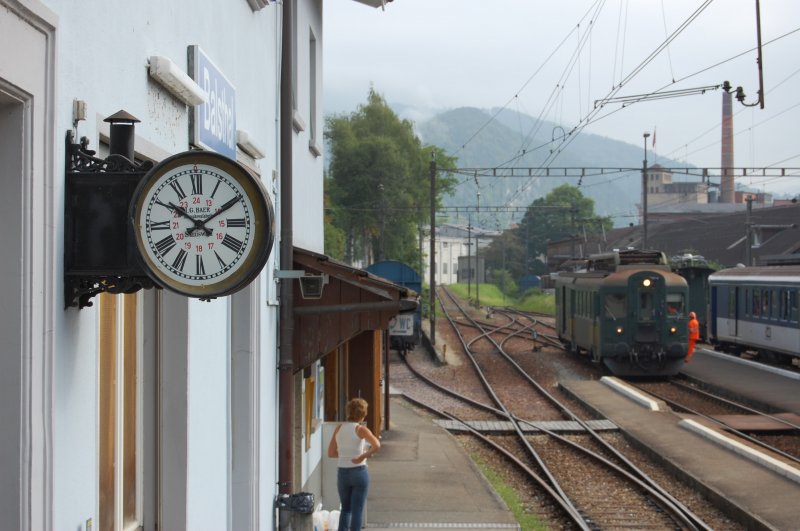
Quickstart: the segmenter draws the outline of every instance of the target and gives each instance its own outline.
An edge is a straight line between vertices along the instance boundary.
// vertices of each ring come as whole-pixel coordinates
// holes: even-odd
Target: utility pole
[[[378,188],[380,196],[380,230],[379,261],[385,260],[385,246],[384,242],[385,234],[385,213],[386,211],[385,204],[384,185],[379,183]]]
[[[430,288],[429,304],[430,322],[430,334],[431,344],[435,346],[436,342],[436,269],[435,248],[436,221],[435,217],[436,209],[436,170],[435,151],[431,151],[430,172],[430,255],[429,259],[430,263],[430,278],[429,282]]]
[[[525,240],[525,273],[527,274],[531,272],[530,269],[529,245],[529,229],[530,223],[525,222],[525,235],[526,233]],[[525,221],[525,218],[522,219]]]
[[[647,131],[643,133],[644,143],[644,156],[642,172],[642,213],[643,235],[642,249],[646,250],[648,246],[647,239],[648,239],[647,218],[647,208],[648,203],[647,198],[648,187],[647,162],[647,147],[646,149],[647,139],[650,135]]]
[[[745,265],[748,267],[752,266],[752,253],[753,237],[752,214],[752,208],[753,198],[751,194],[746,199],[747,204],[745,225],[746,231],[745,254]]]
[[[468,301],[471,297],[471,288],[472,270],[473,272],[472,266],[471,245],[472,247],[471,232],[472,227],[471,222],[471,214],[469,217],[467,229],[468,231],[468,240],[467,244],[468,252],[467,269],[468,291]]]
[[[424,260],[423,256],[424,240],[424,232],[423,227],[421,222],[419,222],[418,225],[419,264],[419,268],[420,278],[422,278],[424,274]],[[417,219],[421,219],[421,211]]]
[[[479,260],[479,245],[478,234],[476,231],[475,239],[476,253],[475,251],[476,273],[476,305],[479,309],[480,306],[479,291],[479,285],[481,280]],[[480,211],[480,192],[477,192],[477,210],[478,216]]]
[[[576,205],[574,200],[571,205],[570,213],[571,221],[571,235],[570,239],[571,245],[571,258],[576,258],[575,249],[575,239],[577,238],[576,229]]]

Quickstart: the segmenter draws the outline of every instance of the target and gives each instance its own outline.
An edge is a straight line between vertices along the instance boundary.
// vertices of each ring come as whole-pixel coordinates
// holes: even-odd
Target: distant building
[[[656,163],[647,170],[648,196],[648,209],[660,205],[675,205],[684,203],[697,204],[708,204],[708,195],[709,185],[705,183],[683,182],[673,182],[672,173]]]
[[[705,182],[675,182],[671,171],[656,164],[648,168],[647,182],[648,224],[676,221],[690,215],[694,217],[699,216],[741,212],[745,210],[748,197],[753,199],[753,208],[762,208],[772,206],[773,202],[772,195],[767,193],[751,192],[740,190],[732,194],[732,202],[721,202],[716,184]],[[642,222],[641,204],[638,218]]]
[[[466,259],[471,256],[475,256],[476,243],[479,256],[480,250],[485,249],[500,232],[487,230],[476,227],[448,224],[441,224],[436,226],[436,283],[443,285],[467,281],[466,276],[462,281],[459,277],[460,258]],[[428,228],[423,243],[423,282],[430,282],[430,256],[430,229]],[[476,264],[473,257],[472,264]]]

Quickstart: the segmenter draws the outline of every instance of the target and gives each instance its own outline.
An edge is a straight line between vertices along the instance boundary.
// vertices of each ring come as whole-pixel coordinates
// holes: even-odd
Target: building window
[[[308,451],[311,445],[311,436],[321,423],[324,415],[324,379],[325,369],[319,362],[315,362],[311,367],[307,368],[304,377],[304,406],[305,450]]]
[[[139,496],[141,481],[141,456],[137,449],[141,440],[141,428],[139,360],[139,339],[138,328],[139,300],[137,294],[115,295],[104,293],[99,295],[99,473],[99,530],[132,530],[139,526],[141,519]]]
[[[448,275],[448,265],[447,263],[443,263],[442,266],[442,273],[446,275],[447,273]]]

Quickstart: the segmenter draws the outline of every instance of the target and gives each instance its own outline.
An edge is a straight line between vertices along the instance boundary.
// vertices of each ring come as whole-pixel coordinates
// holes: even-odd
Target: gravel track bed
[[[503,345],[515,361],[542,386],[554,395],[580,418],[587,420],[595,417],[574,400],[560,391],[558,381],[573,379],[599,379],[603,373],[587,360],[575,358],[560,350],[535,343],[529,338],[508,339]],[[408,352],[407,359],[413,368],[436,382],[482,403],[496,407],[484,389],[455,332],[444,317],[437,320],[437,346],[440,352],[445,349],[445,364],[440,364],[422,348]],[[526,511],[537,515],[548,529],[570,529],[571,525],[545,493],[504,458],[470,435],[458,434],[457,438],[469,454],[487,464],[515,489]],[[603,437],[624,453],[629,459],[715,529],[744,529],[741,525],[728,519],[697,492],[680,482],[646,455],[630,445],[621,433],[605,433]],[[433,405],[465,420],[482,420],[497,419],[493,414],[464,404],[419,380],[410,372],[397,354],[392,352],[391,386],[419,400]],[[565,445],[551,439],[545,444],[543,436],[532,436],[528,438],[537,449],[548,455],[545,459],[556,463],[567,484],[578,486],[587,483],[586,458],[575,455],[573,450],[558,450]],[[514,384],[514,392],[503,392],[503,398],[510,410],[524,418],[543,421],[539,412],[546,411],[549,418],[554,408],[528,382]],[[621,518],[619,527],[629,529],[664,528],[659,512],[645,502],[640,510]],[[491,382],[509,378],[510,365],[505,360],[484,367]],[[631,487],[621,485],[611,498],[637,499],[640,494],[624,495]],[[600,487],[588,489],[587,500],[604,492],[605,480],[599,479]],[[461,332],[467,339],[478,335],[477,330],[462,325]],[[494,315],[488,322],[508,323],[507,317]],[[475,311],[475,317],[486,321],[486,313]],[[496,334],[498,344],[505,338]],[[589,477],[598,476],[596,468]],[[542,333],[548,333],[549,329],[542,327]],[[449,311],[454,315],[457,310],[453,307]],[[486,356],[500,357],[486,352]],[[606,510],[599,506],[596,511]],[[607,525],[604,529],[615,528]]]

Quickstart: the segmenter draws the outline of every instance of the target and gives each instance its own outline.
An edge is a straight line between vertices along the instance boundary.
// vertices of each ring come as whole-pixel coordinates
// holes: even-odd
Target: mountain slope
[[[418,132],[424,143],[437,145],[458,157],[458,168],[530,168],[641,168],[644,146],[638,146],[583,132],[571,138],[565,129],[551,122],[539,121],[532,117],[512,111],[484,110],[473,108],[459,108],[441,113],[417,125]],[[479,191],[481,207],[525,206],[562,184],[580,185],[582,193],[594,200],[596,214],[613,216],[615,227],[637,222],[637,207],[641,197],[641,170],[633,172],[586,176],[582,179],[546,176],[534,177],[504,177],[478,176],[477,187],[474,176],[462,176],[456,194],[444,200],[447,206],[476,206]],[[495,213],[487,208],[479,214],[473,214],[472,223],[488,228],[504,227],[521,219],[523,213]],[[659,159],[660,164],[666,166],[683,166],[675,161]]]

